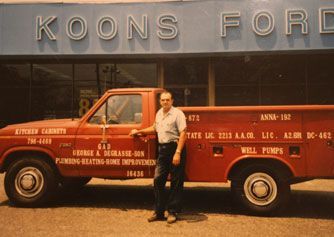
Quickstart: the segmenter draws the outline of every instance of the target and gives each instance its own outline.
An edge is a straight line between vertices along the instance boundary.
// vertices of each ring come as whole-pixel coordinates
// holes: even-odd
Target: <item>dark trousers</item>
[[[181,207],[183,187],[184,180],[186,152],[185,149],[182,150],[180,163],[177,167],[172,164],[173,157],[178,144],[174,143],[170,143],[168,144],[159,144],[158,149],[158,153],[157,164],[155,169],[154,182],[155,206],[155,212],[160,215],[163,214],[166,208],[168,212],[172,213],[176,213],[181,211]],[[165,186],[169,173],[171,179],[170,192],[168,196],[166,193]]]

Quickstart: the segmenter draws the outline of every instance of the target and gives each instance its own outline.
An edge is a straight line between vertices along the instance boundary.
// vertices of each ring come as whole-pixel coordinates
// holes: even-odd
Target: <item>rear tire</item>
[[[45,161],[41,158],[29,157],[24,157],[12,163],[7,170],[4,181],[5,186],[5,190],[10,202],[17,206],[28,207],[32,207],[41,206],[45,204],[51,200],[54,196],[58,184],[54,169]]]
[[[290,186],[285,176],[281,173],[268,165],[258,164],[250,165],[244,167],[239,170],[232,180],[231,186],[233,194],[237,200],[245,209],[253,214],[260,215],[269,215],[276,212],[284,206],[288,200],[290,195]]]

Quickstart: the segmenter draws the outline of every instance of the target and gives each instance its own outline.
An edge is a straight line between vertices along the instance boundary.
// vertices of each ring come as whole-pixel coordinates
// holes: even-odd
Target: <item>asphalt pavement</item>
[[[228,184],[213,183],[186,183],[184,199],[184,209],[179,221],[174,224],[168,224],[164,221],[148,223],[146,219],[152,214],[153,196],[152,181],[143,179],[120,181],[94,179],[87,185],[81,189],[60,193],[56,201],[43,208],[23,208],[13,207],[9,202],[4,190],[3,184],[4,174],[0,174],[0,236],[46,236],[50,237],[57,236],[153,236],[322,236],[334,236],[334,180],[315,180],[292,186],[291,198],[287,208],[277,216],[271,217],[261,217],[248,215],[241,211],[237,204],[233,201]]]

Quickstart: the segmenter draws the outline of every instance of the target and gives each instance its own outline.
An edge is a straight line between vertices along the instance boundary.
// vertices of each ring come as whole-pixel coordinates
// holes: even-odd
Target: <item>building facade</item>
[[[81,117],[105,91],[112,88],[129,87],[163,87],[175,93],[175,102],[177,106],[237,105],[334,104],[334,2],[329,0],[314,1],[310,0],[277,1],[251,0],[231,1],[225,0],[206,0],[202,1],[117,1],[62,3],[49,1],[29,2],[3,2],[0,7],[0,120],[11,123],[50,118]]]

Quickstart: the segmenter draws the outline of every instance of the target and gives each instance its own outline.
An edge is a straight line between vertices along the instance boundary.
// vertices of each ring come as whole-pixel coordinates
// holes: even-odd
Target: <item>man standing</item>
[[[131,131],[130,135],[150,134],[156,132],[158,137],[158,143],[159,141],[157,164],[155,169],[154,182],[155,206],[155,210],[152,216],[147,220],[151,222],[165,219],[164,214],[166,207],[168,212],[167,223],[174,223],[177,219],[177,213],[181,211],[182,194],[183,188],[186,152],[184,148],[186,137],[186,120],[183,112],[173,106],[173,98],[170,92],[165,91],[160,96],[160,101],[161,109],[157,112],[154,124],[150,127],[139,130],[135,129]],[[165,194],[165,186],[169,174],[171,174],[171,180],[170,193],[168,199]]]

